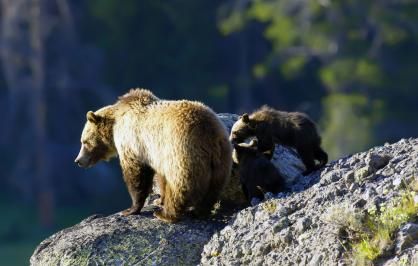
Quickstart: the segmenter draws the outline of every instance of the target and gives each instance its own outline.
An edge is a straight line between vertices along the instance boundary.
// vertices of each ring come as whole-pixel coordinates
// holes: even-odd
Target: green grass
[[[344,234],[339,236],[345,241],[347,248],[351,248],[350,258],[353,265],[373,265],[373,262],[391,252],[397,232],[406,222],[418,220],[418,204],[413,201],[418,189],[418,181],[414,181],[410,184],[404,186],[405,190],[401,191],[400,196],[394,198],[385,204],[380,206],[379,211],[375,208],[368,209],[367,212],[356,209],[348,202],[342,205],[340,204],[332,207],[328,213],[323,217],[326,222],[333,223],[343,229]]]
[[[417,218],[418,206],[414,201],[415,191],[405,191],[401,196],[392,200],[387,207],[384,206],[380,208],[379,214],[375,209],[369,210],[363,223],[363,232],[358,232],[362,241],[352,244],[354,261],[360,264],[369,264],[384,254],[385,250],[391,246],[396,233],[402,225]]]

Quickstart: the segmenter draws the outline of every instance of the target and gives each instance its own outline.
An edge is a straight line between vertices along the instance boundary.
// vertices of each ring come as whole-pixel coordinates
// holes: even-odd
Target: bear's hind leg
[[[125,182],[132,200],[132,206],[122,212],[122,216],[126,216],[139,213],[144,205],[145,201],[152,189],[153,178],[154,174],[154,170],[150,167],[146,165],[140,165],[132,166],[122,165],[122,168]]]
[[[310,173],[315,170],[316,170],[314,158],[313,153],[314,152],[306,148],[298,148],[297,151],[301,158],[306,168],[306,169],[303,173],[303,175],[306,175]]]
[[[198,205],[196,206],[194,211],[197,216],[204,218],[210,216],[212,210],[215,204],[219,199],[219,197],[227,181],[229,180],[231,173],[232,162],[231,161],[230,144],[226,142],[221,142],[219,145],[219,153],[214,155],[210,164],[210,175],[206,178],[210,178],[209,186],[206,188],[202,188],[202,193],[204,192],[206,194]]]
[[[327,164],[328,160],[328,156],[326,152],[318,145],[315,148],[314,152],[315,158],[316,159],[319,161],[318,169],[321,168]]]
[[[154,216],[160,220],[165,221],[163,222],[173,223],[178,221],[180,216],[181,216],[182,212],[184,212],[186,204],[185,203],[185,197],[180,193],[174,193],[169,184],[167,183],[166,182],[165,188],[165,192],[163,205],[163,209],[158,211],[154,212]]]

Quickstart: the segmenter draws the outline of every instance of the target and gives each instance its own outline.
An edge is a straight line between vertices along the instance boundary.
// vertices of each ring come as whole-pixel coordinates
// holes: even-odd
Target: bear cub
[[[285,190],[285,186],[283,177],[279,173],[275,166],[270,161],[265,154],[260,153],[257,149],[257,140],[253,140],[248,144],[244,143],[234,144],[233,159],[244,193],[249,203],[253,197],[263,200],[265,192],[271,192],[275,194]]]
[[[247,138],[255,136],[258,141],[258,151],[262,153],[267,153],[271,154],[274,150],[275,144],[279,144],[295,148],[302,160],[306,168],[305,175],[324,166],[328,160],[328,155],[321,147],[321,138],[319,135],[315,124],[306,114],[298,112],[286,112],[276,110],[267,106],[263,106],[258,110],[249,115],[244,113],[237,122],[233,125],[230,136],[230,140],[234,143],[242,143]],[[318,165],[315,160],[319,161]]]

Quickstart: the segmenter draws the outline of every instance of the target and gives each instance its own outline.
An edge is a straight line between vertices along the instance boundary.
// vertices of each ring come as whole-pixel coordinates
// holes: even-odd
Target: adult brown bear
[[[228,134],[225,127],[212,110],[201,103],[186,100],[176,101],[160,100],[148,90],[140,89],[135,89],[124,95],[113,105],[104,107],[95,112],[89,111],[87,115],[87,120],[81,136],[81,150],[75,161],[80,167],[89,167],[101,160],[107,160],[118,155],[126,184],[132,200],[132,206],[121,214],[126,215],[139,213],[143,206],[145,201],[151,190],[154,176],[158,176],[162,200],[163,209],[154,213],[157,218],[169,222],[175,222],[188,210],[192,209],[199,216],[208,214],[216,201],[220,192],[230,175],[232,162],[232,147],[228,139]]]

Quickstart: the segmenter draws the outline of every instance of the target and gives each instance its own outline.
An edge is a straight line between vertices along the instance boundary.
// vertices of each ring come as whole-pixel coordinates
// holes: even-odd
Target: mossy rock
[[[106,217],[95,215],[86,219],[74,226],[57,233],[40,243],[30,260],[31,265],[153,265],[195,265],[199,263],[204,244],[208,241],[215,231],[222,227],[222,223],[212,220],[204,221],[187,219],[176,224],[167,224],[153,218],[151,210],[145,210],[139,215],[126,217],[116,214]]]

